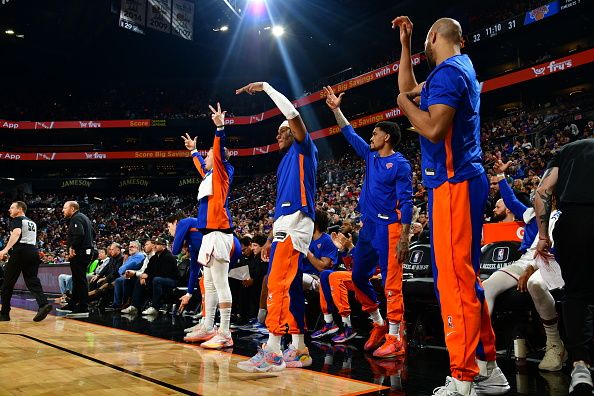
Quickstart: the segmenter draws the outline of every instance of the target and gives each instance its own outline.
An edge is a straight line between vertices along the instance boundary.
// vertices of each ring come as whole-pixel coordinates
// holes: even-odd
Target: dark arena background
[[[281,395],[562,395],[593,394],[588,368],[576,374],[573,352],[566,288],[553,286],[534,292],[537,261],[522,255],[539,235],[528,230],[537,220],[522,215],[561,149],[572,142],[594,139],[594,2],[590,0],[381,1],[333,0],[1,0],[0,5],[0,250],[0,281],[3,289],[0,328],[0,395],[120,394]],[[460,292],[458,284],[438,289],[436,263],[444,256],[433,230],[446,220],[434,218],[430,196],[439,192],[426,178],[436,171],[422,165],[424,130],[401,102],[399,79],[411,69],[401,62],[401,31],[408,22],[391,24],[400,15],[412,20],[411,67],[418,83],[432,76],[431,62],[440,52],[446,36],[428,34],[439,18],[454,18],[462,28],[462,40],[454,45],[472,61],[477,79],[464,83],[480,89],[480,128],[473,136],[490,186],[482,218],[481,254],[473,253],[485,290],[476,296],[463,295],[456,314],[470,321],[465,302],[485,303],[481,326],[488,326],[486,302],[493,296],[490,320],[494,331],[498,382],[492,385],[492,363],[464,388],[448,376],[460,368],[448,358],[471,345],[470,374],[485,346],[471,335],[446,347],[446,333],[455,328],[444,307],[444,295]],[[241,256],[227,277],[231,293],[230,344],[212,350],[186,336],[184,328],[208,326],[208,295],[193,276],[215,270],[202,268],[192,251],[206,250],[191,240],[173,243],[183,218],[199,216],[198,186],[221,173],[215,162],[213,174],[198,171],[192,159],[214,157],[217,102],[224,111],[225,143],[234,173],[226,197],[232,227],[192,226],[206,237],[233,232],[241,244]],[[365,144],[377,149],[376,135],[391,137],[377,123],[391,121],[400,129],[401,141],[393,147],[411,164],[403,185],[384,177],[373,181],[395,190],[413,206],[410,233],[386,245],[388,273],[399,267],[397,281],[380,269],[383,256],[372,256],[370,286],[377,296],[380,311],[369,310],[355,279],[368,223],[357,204],[363,190],[367,201],[388,201],[388,193],[368,181],[395,164],[373,169],[383,150],[362,159],[348,142],[326,100],[326,85],[343,94],[341,110]],[[281,243],[273,229],[276,211],[292,202],[275,202],[282,183],[296,185],[307,202],[305,190],[315,186],[316,229],[310,247],[292,276],[288,261],[274,260],[280,270],[267,274],[273,262],[263,255],[274,236],[273,254],[280,257]],[[304,279],[284,297],[303,306],[306,351],[299,359],[300,368],[246,370],[237,366],[281,336],[285,354],[298,345],[291,334],[269,334],[273,290],[293,277]],[[235,94],[237,89],[261,80],[292,102],[317,150],[316,180],[304,181],[304,163],[289,176],[281,172],[283,156],[304,155],[292,120],[288,152],[278,126],[288,117],[265,92]],[[72,222],[62,211],[72,201],[90,219],[100,257],[87,270],[88,311],[72,307],[82,281],[72,274]],[[11,204],[23,200],[35,235],[29,246],[41,259],[34,267],[52,311],[42,322],[31,321],[39,307],[29,279],[12,280],[27,233],[16,226]],[[162,248],[175,254],[176,273],[163,289],[153,287],[162,262],[144,255],[162,257]],[[380,332],[378,322],[398,340],[397,353],[383,355],[366,346]],[[396,325],[391,318],[392,284],[401,282],[405,316]],[[455,125],[445,143],[436,143],[447,155],[470,155],[470,149],[451,137],[462,130]],[[321,266],[336,272],[354,269],[345,282],[325,288]],[[214,319],[222,335],[229,316],[217,288],[220,308]],[[515,274],[504,268],[518,260],[532,260],[532,270]],[[466,230],[477,227],[452,211],[453,228]],[[553,319],[542,317],[542,294],[554,304]],[[503,272],[511,284],[495,291],[488,288]],[[215,202],[201,194],[200,205],[213,217]],[[437,79],[421,91],[421,110],[436,117],[422,105]],[[182,137],[196,137],[197,155],[190,152]],[[342,236],[352,239],[357,253],[336,252],[347,246]],[[586,223],[571,228],[576,237],[592,228]],[[333,252],[323,254],[318,238],[326,238]],[[403,243],[411,250],[401,263],[397,257]],[[594,167],[580,183],[594,184]],[[16,246],[9,239],[16,228],[21,238]],[[398,205],[397,225],[407,217]],[[179,227],[170,233],[174,214]],[[148,280],[138,271],[144,263]]]

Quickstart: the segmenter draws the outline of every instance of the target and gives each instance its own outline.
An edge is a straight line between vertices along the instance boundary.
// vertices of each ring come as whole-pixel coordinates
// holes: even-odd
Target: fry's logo
[[[532,67],[533,73],[534,71],[535,76],[539,76],[544,74],[547,67],[537,68]]]

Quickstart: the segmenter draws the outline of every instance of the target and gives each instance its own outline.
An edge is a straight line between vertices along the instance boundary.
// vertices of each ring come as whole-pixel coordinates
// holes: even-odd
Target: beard
[[[436,66],[436,64],[433,52],[433,51],[428,43],[425,48],[425,54],[427,59],[427,63],[431,72]]]

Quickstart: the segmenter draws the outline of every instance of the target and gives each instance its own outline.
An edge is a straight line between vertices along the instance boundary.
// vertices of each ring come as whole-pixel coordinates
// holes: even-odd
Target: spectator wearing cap
[[[176,257],[167,249],[168,242],[163,237],[158,237],[153,240],[155,254],[149,261],[146,269],[143,274],[137,276],[132,299],[132,304],[121,312],[125,314],[135,314],[144,304],[147,293],[151,293],[151,306],[142,312],[143,315],[148,315],[153,316],[157,315],[162,303],[162,298],[164,293],[176,287],[179,278],[179,274]]]

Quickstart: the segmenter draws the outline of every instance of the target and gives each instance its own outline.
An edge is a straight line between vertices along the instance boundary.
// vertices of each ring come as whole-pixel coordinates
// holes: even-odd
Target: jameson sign
[[[119,188],[133,186],[148,187],[150,183],[150,181],[146,179],[138,178],[131,178],[129,179],[121,180],[118,186]]]
[[[89,188],[92,186],[93,182],[92,180],[84,179],[71,179],[69,180],[63,180],[61,184],[60,188]]]

